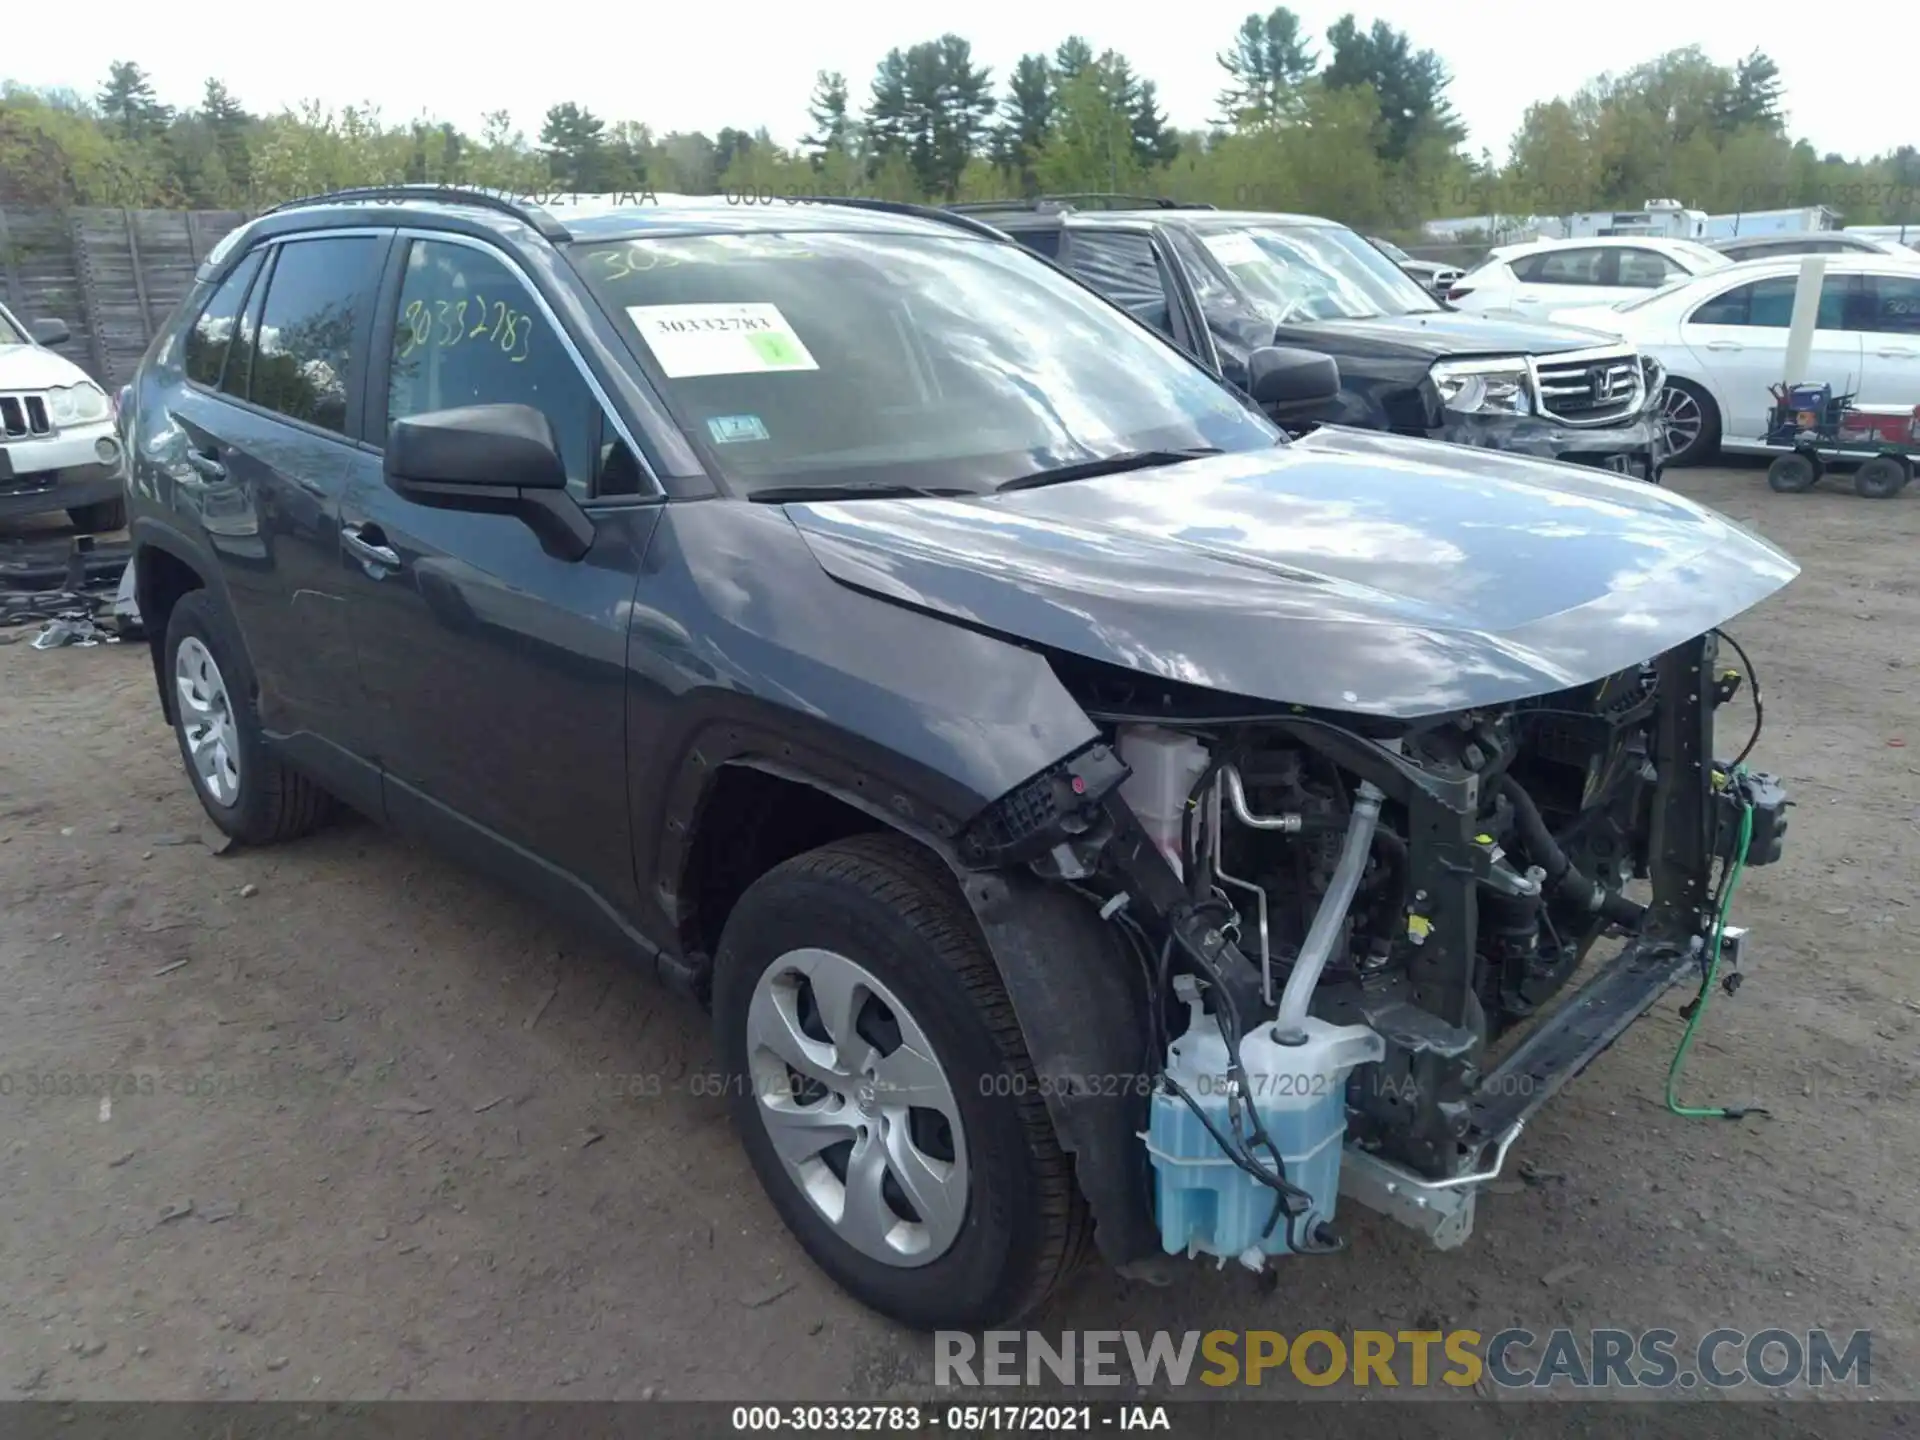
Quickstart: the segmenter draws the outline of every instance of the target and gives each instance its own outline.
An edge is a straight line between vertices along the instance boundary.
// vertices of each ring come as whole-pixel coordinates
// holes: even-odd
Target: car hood
[[[85,374],[75,364],[40,346],[20,344],[0,344],[0,390],[40,390],[58,386],[68,386],[86,379]]]
[[[1334,354],[1374,351],[1413,352],[1434,359],[1524,354],[1541,355],[1591,348],[1594,337],[1559,325],[1473,313],[1445,310],[1356,320],[1291,321],[1280,327],[1281,343],[1328,350]]]
[[[1421,440],[1327,427],[1291,445],[1001,495],[789,504],[786,510],[829,575],[860,590],[1006,636],[1181,682],[1263,700],[1402,720],[1542,695],[1612,674],[1731,619],[1792,581],[1799,566],[1770,543],[1715,512],[1661,488],[1576,467]]]

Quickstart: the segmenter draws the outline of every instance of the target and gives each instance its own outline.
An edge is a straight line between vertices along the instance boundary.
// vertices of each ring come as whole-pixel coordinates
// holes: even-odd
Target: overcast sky
[[[371,101],[393,122],[425,113],[474,129],[486,111],[506,108],[531,138],[549,104],[572,99],[608,119],[637,119],[664,131],[764,126],[783,144],[801,138],[815,71],[838,68],[861,100],[885,51],[958,27],[1000,82],[1021,52],[1051,48],[1069,32],[1123,52],[1155,82],[1174,123],[1192,128],[1208,123],[1223,76],[1214,58],[1252,6],[1248,0],[1188,0],[1176,6],[977,0],[956,11],[851,0],[837,7],[768,0],[733,0],[723,5],[574,5],[548,11],[491,3],[453,9],[362,0],[248,11],[246,23],[211,23],[195,8],[165,18],[146,0],[91,0],[83,21],[0,51],[0,78],[95,93],[113,59],[135,59],[148,70],[164,103],[195,105],[207,74],[216,74],[254,111],[272,111],[310,97],[335,105]],[[1792,131],[1825,150],[1858,157],[1920,140],[1912,89],[1825,39],[1793,43],[1791,24],[1767,38],[1752,6],[1720,0],[1610,0],[1598,7],[1485,0],[1478,6],[1383,0],[1354,10],[1364,24],[1384,18],[1442,56],[1453,73],[1452,100],[1471,132],[1470,144],[1501,157],[1530,102],[1570,93],[1599,71],[1624,69],[1668,49],[1698,43],[1717,61],[1732,64],[1762,37],[1782,71]],[[1845,33],[1866,46],[1920,34],[1912,0],[1852,0],[1845,8]],[[1349,6],[1310,0],[1294,7],[1317,36]]]

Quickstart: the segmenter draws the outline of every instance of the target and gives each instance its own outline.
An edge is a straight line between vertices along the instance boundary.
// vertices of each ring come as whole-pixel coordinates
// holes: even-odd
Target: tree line
[[[1344,16],[1315,38],[1285,6],[1247,17],[1217,54],[1222,86],[1209,125],[1185,131],[1170,125],[1152,81],[1124,56],[1070,35],[1051,51],[1022,55],[1001,84],[956,33],[889,51],[863,90],[836,72],[816,76],[805,139],[783,147],[762,128],[658,133],[642,120],[605,118],[571,100],[552,105],[531,138],[503,111],[486,115],[477,134],[429,117],[391,123],[372,104],[332,109],[316,102],[272,115],[253,114],[223,81],[210,77],[194,107],[165,106],[137,61],[117,61],[93,97],[0,84],[0,205],[248,209],[352,184],[404,182],[479,185],[519,192],[725,193],[745,199],[854,194],[941,203],[1067,192],[1149,193],[1187,201],[1325,215],[1376,233],[1410,237],[1424,219],[1488,214],[1548,216],[1670,198],[1713,212],[1830,204],[1850,223],[1920,222],[1920,156],[1911,145],[1866,158],[1823,154],[1789,134],[1778,67],[1762,51],[1724,67],[1695,47],[1673,51],[1530,107],[1504,155],[1466,150],[1444,61],[1389,24]]]

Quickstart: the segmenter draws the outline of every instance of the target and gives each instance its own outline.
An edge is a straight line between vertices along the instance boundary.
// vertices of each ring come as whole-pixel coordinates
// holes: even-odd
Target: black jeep
[[[1118,302],[1237,386],[1246,386],[1249,355],[1274,344],[1317,351],[1336,359],[1342,388],[1329,404],[1276,415],[1293,431],[1319,422],[1426,437],[1605,468],[1657,483],[1667,456],[1657,410],[1663,386],[1657,362],[1617,343],[1597,343],[1593,334],[1549,324],[1454,312],[1360,234],[1327,219],[1287,214],[1240,212],[1127,197],[1081,196],[953,206],[990,223]]]
[[[709,201],[531,206],[487,193],[405,187],[320,196],[261,216],[223,240],[147,356],[124,404],[137,584],[162,706],[206,813],[245,844],[292,840],[341,803],[424,836],[591,924],[710,1007],[744,1145],[775,1206],[814,1260],[864,1302],[920,1327],[989,1326],[1035,1307],[1090,1248],[1136,1275],[1203,1253],[1258,1263],[1337,1248],[1336,1191],[1456,1244],[1521,1123],[1676,981],[1737,963],[1714,869],[1778,857],[1784,800],[1769,780],[1714,758],[1712,712],[1735,688],[1717,665],[1717,630],[1798,573],[1775,547],[1688,500],[1620,478],[1395,436],[1329,429],[1291,443],[1258,407],[1303,400],[1313,373],[1253,347],[1243,396],[1120,309],[975,220],[884,203],[737,207]],[[1581,997],[1494,1052],[1586,965]]]

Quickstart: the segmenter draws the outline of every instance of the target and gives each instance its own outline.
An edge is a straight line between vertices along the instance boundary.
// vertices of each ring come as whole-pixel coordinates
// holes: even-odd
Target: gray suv
[[[1773,780],[1712,757],[1712,710],[1734,692],[1717,661],[1718,629],[1798,573],[1777,548],[1686,498],[1603,474],[1393,435],[1329,429],[1293,443],[1261,411],[1322,396],[1324,365],[1253,346],[1243,394],[1097,294],[976,220],[883,202],[746,207],[693,198],[538,207],[480,192],[402,187],[315,197],[255,219],[220,242],[142,363],[127,400],[135,577],[163,715],[211,822],[247,845],[295,841],[343,804],[422,837],[564,911],[712,1011],[715,1073],[753,1170],[802,1249],[864,1303],[926,1330],[990,1327],[1031,1311],[1092,1255],[1130,1275],[1164,1279],[1195,1256],[1282,1267],[1338,1251],[1343,1194],[1454,1246],[1524,1121],[1675,983],[1736,965],[1732,936],[1705,902],[1716,863],[1779,858],[1786,800]]]

